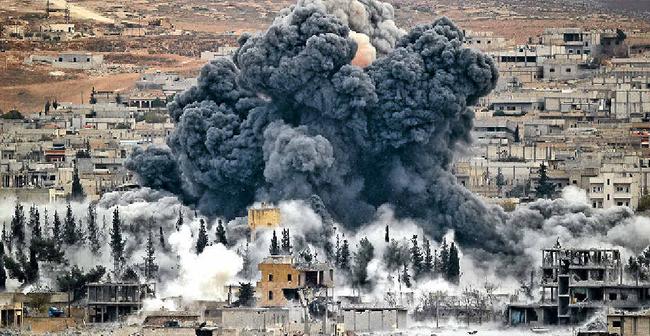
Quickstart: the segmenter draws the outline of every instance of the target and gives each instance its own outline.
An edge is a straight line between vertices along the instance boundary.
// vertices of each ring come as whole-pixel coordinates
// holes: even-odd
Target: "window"
[[[332,269],[329,270],[330,280],[332,280],[333,282],[334,278],[334,270]]]
[[[614,301],[617,300],[617,294],[615,293],[609,293],[609,299],[610,301]]]
[[[268,293],[268,300],[273,300],[273,293],[274,292],[270,291]]]
[[[271,282],[273,281],[273,274],[270,273],[268,276],[268,281]]]
[[[77,58],[75,56],[73,59],[73,62],[77,62]]]
[[[621,321],[612,321],[612,327],[616,328],[620,328],[621,326]]]
[[[626,300],[628,299],[628,295],[625,293],[621,293],[621,297],[620,295],[621,300]]]
[[[288,282],[292,282],[292,274],[288,274],[287,276],[287,280]]]
[[[63,58],[61,57],[59,57],[59,62],[63,62]]]
[[[567,68],[564,70],[568,73],[571,73],[572,71],[572,69],[571,68]]]
[[[610,179],[607,179],[607,185],[610,185]]]
[[[549,71],[550,73],[554,73],[555,72],[555,68],[550,68]]]

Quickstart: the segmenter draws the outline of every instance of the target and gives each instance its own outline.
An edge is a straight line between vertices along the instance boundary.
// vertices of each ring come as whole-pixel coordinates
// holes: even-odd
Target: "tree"
[[[49,234],[49,222],[48,211],[46,207],[44,210],[44,216],[43,225],[41,229],[41,235],[44,236],[48,236]]]
[[[163,251],[167,250],[166,242],[165,241],[164,232],[162,226],[160,226],[159,229],[159,242],[160,246]]]
[[[29,260],[25,267],[25,273],[28,283],[34,283],[38,279],[39,271],[39,267],[36,249],[32,243],[29,248]]]
[[[281,247],[281,251],[283,254],[290,255],[291,253],[291,249],[290,236],[289,229],[283,229],[282,232]]]
[[[538,171],[538,182],[536,190],[536,194],[538,198],[548,198],[552,197],[555,192],[555,186],[549,180],[547,173],[547,166],[542,162]]]
[[[29,222],[29,226],[32,232],[32,239],[36,238],[40,238],[42,235],[40,224],[40,215],[38,209],[35,205],[31,205],[29,215],[30,217]]]
[[[4,243],[0,241],[0,292],[4,292],[6,289],[6,285],[7,275],[4,266],[4,255],[5,257],[4,250]]]
[[[440,248],[439,258],[437,263],[438,265],[436,272],[441,276],[446,278],[448,261],[449,257],[449,247],[447,243],[445,238],[444,237]]]
[[[334,262],[337,267],[340,267],[340,262],[341,248],[339,235],[337,233],[336,238]]]
[[[70,198],[72,201],[81,202],[85,199],[85,194],[82,186],[80,182],[80,179],[77,165],[77,161],[75,158],[74,162],[73,175],[72,183],[71,192]]]
[[[197,255],[202,253],[207,245],[208,245],[208,239],[204,220],[200,218],[200,226],[198,234],[198,236],[196,244],[196,251]]]
[[[17,110],[13,109],[8,112],[1,115],[0,114],[0,118],[8,120],[20,120],[24,119],[24,116]]]
[[[61,244],[62,239],[61,232],[61,222],[57,211],[55,210],[53,222],[53,237],[57,244]]]
[[[25,217],[22,205],[18,201],[15,206],[14,215],[12,219],[11,226],[12,239],[18,243],[18,248],[22,247],[25,241]]]
[[[447,280],[453,283],[458,284],[460,275],[460,262],[458,252],[454,242],[452,242],[449,251],[449,258],[447,268]]]
[[[175,226],[177,231],[179,231],[181,227],[182,227],[184,222],[182,210],[179,209],[179,216]]]
[[[502,194],[503,186],[507,185],[506,184],[505,178],[502,172],[502,169],[499,167],[497,171],[496,180],[496,184],[498,188],[499,195],[501,195]]]
[[[106,269],[102,266],[97,266],[86,273],[81,269],[75,265],[70,271],[56,278],[57,285],[59,290],[65,292],[73,292],[73,300],[84,298],[88,283],[99,282],[106,273]]]
[[[45,104],[44,107],[44,112],[45,114],[49,113],[51,105],[50,101],[48,100],[50,99],[48,99]]]
[[[116,207],[113,213],[112,228],[110,232],[110,241],[111,251],[114,263],[114,270],[117,274],[121,270],[121,266],[123,262],[124,258],[124,253],[125,243],[122,237],[121,229],[122,223],[120,218],[119,211],[118,207]]]
[[[101,247],[100,238],[100,234],[99,229],[97,225],[97,220],[96,207],[95,203],[91,202],[88,206],[87,225],[87,232],[88,240],[90,244],[90,249],[94,255],[99,255]]]
[[[374,248],[366,236],[360,240],[359,245],[356,252],[354,253],[353,282],[356,286],[360,286],[362,287],[366,286],[370,283],[367,278],[367,267],[370,262],[374,257]]]
[[[58,109],[59,105],[58,101],[56,98],[52,104],[52,108],[53,106],[54,110]]]
[[[31,245],[35,250],[38,261],[59,263],[60,264],[65,263],[65,254],[58,243],[52,238],[43,237],[41,238],[36,238],[32,239]]]
[[[224,245],[225,246],[227,246],[227,241],[225,228],[221,219],[220,220],[219,218],[218,223],[216,230],[216,243],[220,243]]]
[[[68,245],[72,246],[77,244],[79,240],[79,233],[77,230],[76,221],[74,217],[73,212],[71,208],[71,204],[68,202],[67,206],[66,215],[64,222],[63,242]]]
[[[514,133],[514,141],[515,143],[519,143],[520,141],[520,132],[518,124],[517,123]]]
[[[430,246],[430,242],[427,238],[423,238],[424,263],[423,264],[423,273],[429,275],[434,271],[434,261],[435,255],[432,255]]]
[[[344,240],[341,248],[339,265],[340,269],[344,270],[348,270],[350,269],[350,265],[349,261],[350,255],[349,245],[347,240]]]
[[[423,263],[423,258],[422,253],[418,245],[417,235],[413,235],[411,241],[412,245],[411,250],[411,263],[413,271],[413,275],[414,279],[418,279],[422,276],[424,272]]]
[[[390,242],[390,238],[389,227],[387,224],[385,227],[385,242],[388,243]]]
[[[384,263],[387,269],[392,272],[400,270],[403,266],[407,266],[410,261],[410,253],[408,244],[403,242],[399,242],[393,239],[389,244],[384,251],[383,258]]]
[[[239,296],[237,301],[235,303],[236,306],[247,307],[251,307],[254,303],[254,291],[253,287],[250,282],[246,283],[240,283]]]
[[[408,288],[412,287],[411,286],[411,278],[408,272],[408,268],[407,265],[404,265],[403,270],[401,276],[401,280],[405,285]]]
[[[276,233],[276,232],[274,229],[269,250],[270,255],[279,255],[280,253],[280,248],[278,244],[278,239]]]
[[[158,266],[155,262],[155,251],[152,233],[151,229],[149,229],[148,237],[146,245],[144,261],[144,275],[146,280],[149,281],[155,278],[158,270]]]
[[[139,283],[140,281],[139,277],[137,273],[133,268],[134,267],[127,267],[123,274],[122,275],[121,280],[128,283]]]

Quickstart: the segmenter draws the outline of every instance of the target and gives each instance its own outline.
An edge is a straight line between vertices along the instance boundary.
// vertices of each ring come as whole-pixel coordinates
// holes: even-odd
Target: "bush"
[[[24,117],[19,111],[15,110],[12,110],[8,112],[1,115],[1,116],[3,119],[14,120],[20,120],[24,119]]]
[[[641,212],[650,210],[650,195],[643,195],[639,200],[637,211]]]

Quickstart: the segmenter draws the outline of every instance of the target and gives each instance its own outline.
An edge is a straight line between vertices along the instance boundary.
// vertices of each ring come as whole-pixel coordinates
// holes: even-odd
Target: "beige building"
[[[609,335],[628,336],[645,336],[650,335],[650,311],[636,312],[614,311],[610,311],[607,316],[607,330]]]
[[[607,208],[615,206],[626,206],[636,210],[640,195],[640,176],[639,172],[618,164],[604,164],[597,176],[589,178],[589,184],[588,195],[594,208]]]

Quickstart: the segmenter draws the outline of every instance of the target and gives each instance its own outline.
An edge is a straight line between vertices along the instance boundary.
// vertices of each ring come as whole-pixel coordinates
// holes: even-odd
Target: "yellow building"
[[[280,224],[281,219],[280,214],[280,210],[278,207],[274,207],[270,206],[263,202],[260,208],[249,207],[248,212],[248,225],[251,231],[251,237],[253,241],[255,238],[255,231],[263,228],[272,229],[277,228]]]
[[[301,300],[301,296],[309,298],[313,297],[330,296],[329,290],[334,288],[334,273],[333,269],[329,264],[316,262],[307,264],[298,264],[291,255],[279,255],[268,257],[261,263],[258,266],[261,273],[261,279],[257,284],[257,292],[260,298],[259,302],[259,306],[264,307],[281,307],[285,306],[292,301],[298,302]]]
[[[607,326],[609,335],[630,336],[645,336],[650,335],[650,311],[635,312],[615,311],[611,310],[607,316]]]

